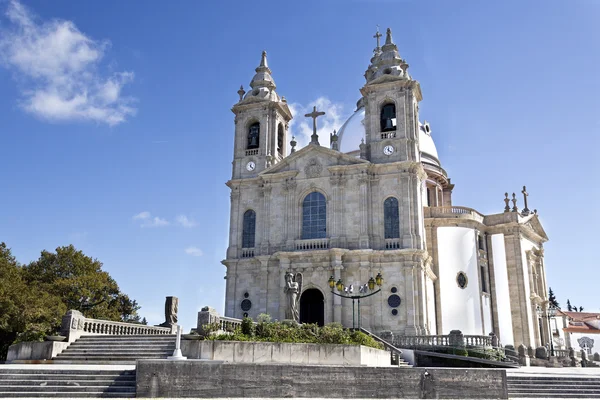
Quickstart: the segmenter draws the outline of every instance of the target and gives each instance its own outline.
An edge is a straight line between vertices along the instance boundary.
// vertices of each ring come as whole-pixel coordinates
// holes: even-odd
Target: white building
[[[356,111],[332,138],[331,148],[320,146],[316,133],[310,144],[301,149],[289,148],[288,125],[292,115],[285,99],[278,94],[264,53],[248,92],[239,89],[240,100],[231,108],[235,115],[235,135],[232,178],[227,184],[231,189],[230,237],[226,260],[227,274],[225,315],[238,318],[266,313],[283,320],[287,305],[284,276],[287,271],[301,275],[300,318],[302,322],[326,323],[336,321],[352,327],[353,301],[333,295],[327,281],[330,277],[357,288],[379,273],[384,277],[381,292],[362,300],[360,305],[361,325],[375,332],[391,331],[398,335],[423,335],[446,334],[457,329],[468,335],[487,335],[493,331],[503,344],[539,346],[548,330],[547,321],[537,318],[536,305],[546,307],[547,295],[542,244],[548,240],[537,215],[526,208],[520,212],[506,197],[506,208],[497,214],[484,215],[471,208],[454,205],[451,198],[454,187],[440,162],[429,124],[419,119],[420,84],[407,73],[408,65],[401,57],[388,29],[385,43],[381,48],[378,43],[365,75],[366,81]]]

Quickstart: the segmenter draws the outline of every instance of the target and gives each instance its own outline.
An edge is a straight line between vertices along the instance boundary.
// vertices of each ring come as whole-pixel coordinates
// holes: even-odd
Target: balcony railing
[[[394,344],[396,347],[403,348],[419,349],[431,347],[447,347],[462,346],[477,348],[492,348],[492,340],[491,336],[465,335],[456,336],[450,335],[425,335],[423,336],[400,336],[394,337]]]
[[[381,139],[388,139],[395,138],[396,136],[396,131],[390,131],[386,132],[382,132],[381,135]]]
[[[478,222],[483,222],[484,216],[475,210],[467,207],[453,206],[443,206],[441,207],[424,207],[424,214],[425,218],[452,218],[469,219],[474,220]]]
[[[259,151],[259,149],[248,149],[250,150],[246,150],[245,155],[246,153],[246,156],[258,155]]]
[[[385,248],[386,250],[399,249],[401,248],[400,243],[400,239],[398,238],[394,238],[396,239],[385,239]]]
[[[255,249],[253,248],[242,248],[241,253],[241,258],[251,258],[255,256]]]
[[[295,248],[297,251],[318,250],[325,249],[329,249],[329,238],[323,238],[321,239],[314,239],[296,240],[295,244]]]

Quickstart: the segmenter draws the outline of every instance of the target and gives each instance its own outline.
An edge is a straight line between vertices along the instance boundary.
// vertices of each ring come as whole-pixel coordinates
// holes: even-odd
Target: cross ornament
[[[325,115],[325,112],[318,112],[315,105],[312,112],[308,114],[305,114],[305,117],[309,117],[313,119],[313,133],[311,136],[311,144],[314,144],[319,145],[317,131],[316,119],[320,116]]]
[[[372,37],[376,38],[377,44],[377,49],[381,48],[380,47],[380,39],[382,36],[382,35],[379,31],[379,27],[377,24],[377,31],[375,35]]]
[[[526,216],[530,214],[530,210],[528,208],[528,203],[527,198],[529,194],[528,194],[526,190],[526,186],[523,186],[523,189],[521,193],[524,195],[524,208],[521,215]]]

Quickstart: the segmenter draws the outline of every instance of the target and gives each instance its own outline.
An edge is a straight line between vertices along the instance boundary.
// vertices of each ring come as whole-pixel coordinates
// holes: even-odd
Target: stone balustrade
[[[440,207],[424,207],[424,214],[425,218],[453,218],[468,219],[476,221],[482,223],[484,219],[484,215],[481,214],[475,210],[467,207],[453,206],[444,206]]]
[[[385,239],[385,248],[386,250],[399,249],[401,248],[400,243],[400,239],[398,238],[394,239]]]
[[[233,332],[237,327],[241,327],[242,320],[240,319],[233,318],[229,317],[219,316],[219,320],[220,330],[226,332]]]
[[[295,240],[295,246],[296,250],[310,250],[329,249],[329,238],[323,238],[321,239],[317,239]]]
[[[442,347],[456,347],[479,348],[490,348],[494,347],[492,342],[493,340],[491,336],[467,335],[463,335],[458,331],[452,331],[451,335],[433,335],[411,336],[395,336],[393,342],[394,346],[401,348],[417,349],[421,348]]]
[[[253,248],[242,248],[241,251],[241,258],[251,258],[255,256],[255,249]]]
[[[83,335],[159,335],[172,334],[172,328],[168,327],[160,327],[114,321],[110,321],[87,318],[80,312],[76,310],[69,310],[62,320],[61,329],[61,335],[66,336],[68,342],[72,342]]]
[[[248,149],[250,150],[246,150],[245,154],[247,155],[245,156],[258,155],[259,151],[259,149]]]

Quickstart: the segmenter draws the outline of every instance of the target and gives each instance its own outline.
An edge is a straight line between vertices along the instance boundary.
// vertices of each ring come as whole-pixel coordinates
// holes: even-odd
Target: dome
[[[345,153],[358,154],[360,144],[362,140],[366,140],[366,135],[364,123],[365,115],[365,108],[361,101],[359,101],[357,110],[351,115],[338,131],[338,137],[339,151]],[[435,144],[431,135],[431,129],[429,124],[426,120],[424,123],[419,123],[419,143],[422,161],[435,165],[440,166],[439,158]]]
[[[337,133],[338,137],[339,151],[345,153],[352,153],[359,150],[359,146],[362,140],[365,140],[365,129],[364,124],[365,110],[363,105],[354,112],[342,126]]]

